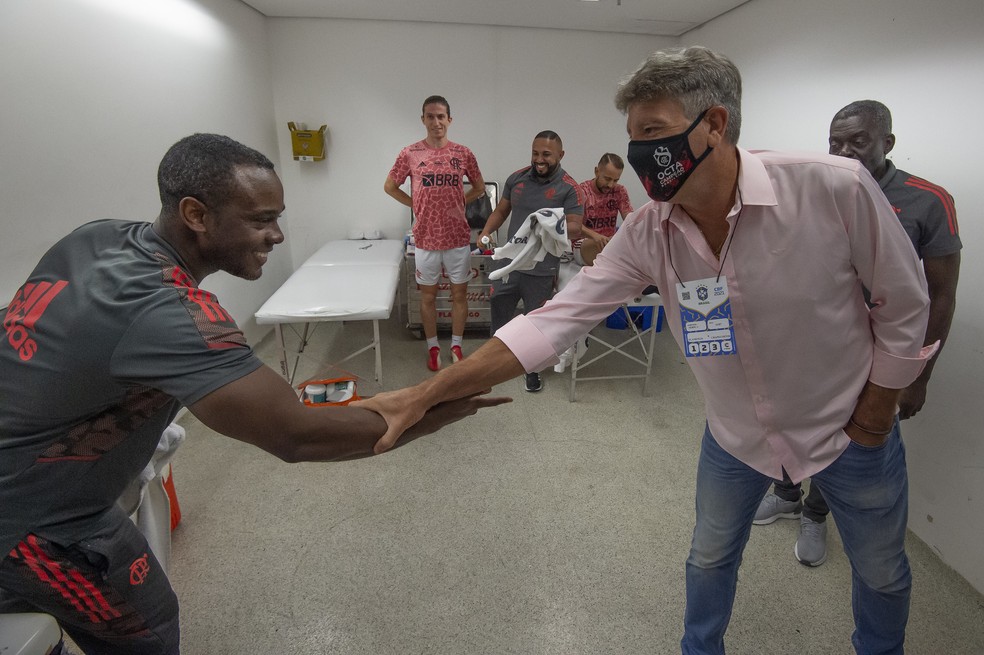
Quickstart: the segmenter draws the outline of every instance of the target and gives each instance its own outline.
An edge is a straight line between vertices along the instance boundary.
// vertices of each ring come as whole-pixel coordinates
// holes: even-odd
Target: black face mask
[[[695,157],[689,143],[689,135],[702,120],[707,110],[704,110],[697,118],[682,134],[653,140],[629,141],[627,159],[641,180],[650,198],[662,202],[669,201],[684,184],[698,164],[702,162],[714,148],[709,146],[700,157]]]

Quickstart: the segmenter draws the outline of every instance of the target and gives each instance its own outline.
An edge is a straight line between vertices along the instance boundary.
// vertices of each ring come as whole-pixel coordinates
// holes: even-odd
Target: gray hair
[[[655,51],[635,72],[621,81],[615,97],[615,105],[622,113],[626,113],[631,105],[666,98],[674,99],[680,103],[686,116],[693,120],[705,110],[716,105],[724,106],[729,115],[725,138],[732,144],[737,145],[741,123],[741,77],[737,68],[729,59],[702,46],[693,46]]]

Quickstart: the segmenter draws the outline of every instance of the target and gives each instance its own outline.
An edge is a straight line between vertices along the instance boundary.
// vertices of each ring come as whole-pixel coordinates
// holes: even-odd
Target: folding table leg
[[[373,347],[375,355],[375,378],[378,383],[382,383],[381,346],[378,320],[373,320],[373,324],[374,340]]]
[[[656,333],[659,325],[656,321],[658,317],[654,317],[653,324],[649,327],[650,336],[648,350],[646,354],[647,363],[646,364],[646,375],[644,380],[643,393],[643,397],[649,397],[649,390],[651,371],[654,355],[655,341]],[[661,308],[661,307],[657,308],[657,313]]]
[[[662,307],[655,305],[653,321],[648,328],[642,329],[635,323],[627,305],[621,305],[619,309],[623,314],[627,323],[627,328],[631,330],[632,334],[615,343],[610,343],[606,340],[589,332],[584,338],[584,343],[592,342],[597,343],[601,352],[597,353],[592,352],[592,356],[582,362],[581,357],[586,354],[582,348],[575,348],[571,364],[570,402],[576,402],[576,385],[580,368],[589,366],[598,360],[614,353],[622,356],[644,367],[646,374],[635,374],[582,377],[582,381],[591,381],[598,380],[644,378],[643,395],[648,397],[651,371],[654,357],[656,332],[662,328]],[[642,352],[642,358],[638,357],[626,348],[637,341]],[[644,337],[649,334],[648,345]]]
[[[581,348],[577,347],[582,343],[587,343],[587,336],[577,342],[576,343],[572,353],[571,364],[571,376],[570,387],[569,402],[575,402],[576,398],[576,390],[577,374],[581,352]]]
[[[303,333],[300,337],[299,347],[296,354],[294,363],[289,375],[288,381],[292,384],[302,355],[308,342],[310,326],[310,323],[304,323]]]
[[[281,355],[280,359],[282,375],[289,381],[291,380],[288,372],[287,355],[285,340],[281,323],[275,323],[274,326],[276,338],[280,345],[280,351]]]

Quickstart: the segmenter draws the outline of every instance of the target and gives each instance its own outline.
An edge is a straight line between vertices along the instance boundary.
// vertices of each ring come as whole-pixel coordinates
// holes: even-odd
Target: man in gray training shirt
[[[562,140],[556,132],[546,130],[537,134],[532,143],[531,164],[511,174],[506,180],[501,199],[487,221],[479,237],[479,241],[497,231],[509,217],[508,237],[513,238],[529,215],[541,209],[560,208],[565,214],[568,239],[580,239],[583,214],[583,201],[578,184],[560,165],[564,153]],[[492,335],[514,317],[519,301],[523,301],[524,313],[537,309],[552,297],[559,263],[558,257],[548,254],[542,262],[538,262],[533,269],[511,273],[508,280],[500,279],[492,282],[490,302]],[[542,390],[542,382],[538,372],[526,374],[526,391],[535,392]],[[511,260],[503,259],[497,268],[507,266]]]

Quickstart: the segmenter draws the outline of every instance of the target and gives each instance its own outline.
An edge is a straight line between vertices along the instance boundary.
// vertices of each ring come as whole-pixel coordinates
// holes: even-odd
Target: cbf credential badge
[[[696,357],[734,354],[737,352],[732,319],[731,307],[726,278],[720,277],[693,281],[685,284],[677,283],[676,288],[680,308],[686,357]]]

